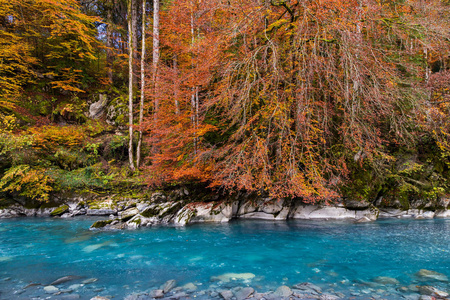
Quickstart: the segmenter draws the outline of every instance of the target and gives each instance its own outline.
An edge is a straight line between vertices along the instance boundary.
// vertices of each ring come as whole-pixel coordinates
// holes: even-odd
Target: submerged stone
[[[50,285],[49,286],[45,286],[44,289],[45,293],[52,294],[59,292],[59,289],[57,287]]]
[[[450,295],[446,292],[440,290],[432,286],[419,286],[419,292],[424,295],[427,295],[440,298],[445,298],[449,296]]]
[[[447,282],[449,281],[447,276],[441,273],[435,271],[424,269],[420,269],[415,275],[421,279],[428,280],[434,280],[438,281]]]
[[[50,285],[57,285],[70,281],[78,279],[82,278],[79,276],[68,275],[70,276],[65,276],[58,279],[52,282]]]
[[[399,284],[399,281],[397,279],[389,277],[383,276],[378,276],[373,279],[374,282],[384,285],[395,285]]]
[[[236,281],[234,280],[239,280],[248,281],[254,278],[255,278],[255,274],[251,273],[227,273],[217,276],[213,276],[211,277],[211,281],[215,281],[230,282],[231,280]]]
[[[159,288],[162,289],[164,294],[170,291],[175,287],[177,282],[174,280],[169,280],[163,284],[163,285]]]
[[[237,300],[242,300],[246,299],[254,293],[254,289],[251,287],[245,287],[236,291],[234,294]]]
[[[221,292],[220,291],[220,295],[223,299],[227,300],[231,299],[234,295],[233,295],[232,291],[228,290],[225,290]]]

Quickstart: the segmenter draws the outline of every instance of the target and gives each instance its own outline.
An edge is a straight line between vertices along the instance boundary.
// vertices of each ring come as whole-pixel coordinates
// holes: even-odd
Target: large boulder
[[[92,119],[99,119],[104,116],[105,116],[106,112],[106,108],[108,103],[107,95],[103,94],[99,94],[99,99],[98,101],[91,104],[89,108],[89,117]]]
[[[174,223],[178,225],[185,225],[188,223],[211,222],[228,222],[232,217],[232,205],[229,203],[211,203],[196,202],[194,203],[190,203],[184,206],[177,214],[174,219]]]

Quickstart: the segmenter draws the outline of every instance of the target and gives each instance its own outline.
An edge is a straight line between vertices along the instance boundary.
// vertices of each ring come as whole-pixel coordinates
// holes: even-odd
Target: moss
[[[140,225],[142,221],[141,220],[140,218],[137,218],[132,221],[131,222],[136,224],[139,225]]]
[[[101,221],[96,221],[92,226],[91,224],[91,228],[102,228],[109,224],[113,222],[113,220],[99,220]]]
[[[68,205],[65,205],[61,206],[57,208],[51,212],[51,216],[59,216],[63,214],[69,210],[69,206]]]
[[[148,208],[144,210],[141,214],[143,217],[148,218],[157,216],[159,213],[159,211],[155,208]]]

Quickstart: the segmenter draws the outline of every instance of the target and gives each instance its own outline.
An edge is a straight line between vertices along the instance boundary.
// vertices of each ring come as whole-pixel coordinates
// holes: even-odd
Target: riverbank
[[[82,215],[108,217],[94,223],[91,228],[96,229],[135,229],[141,227],[160,225],[160,224],[182,226],[194,223],[221,223],[228,222],[233,219],[250,219],[280,221],[289,219],[300,220],[349,220],[360,223],[369,222],[385,218],[406,218],[421,219],[444,218],[450,217],[450,199],[441,199],[434,201],[413,201],[407,210],[399,206],[389,206],[383,205],[382,199],[373,203],[365,201],[354,201],[347,199],[326,204],[309,204],[296,199],[276,199],[249,194],[239,194],[223,196],[206,191],[196,194],[184,188],[168,191],[149,192],[132,195],[98,195],[90,193],[79,195],[67,195],[57,198],[54,202],[46,203],[37,203],[34,207],[15,203],[0,209],[0,218],[23,217],[52,217],[69,218]]]

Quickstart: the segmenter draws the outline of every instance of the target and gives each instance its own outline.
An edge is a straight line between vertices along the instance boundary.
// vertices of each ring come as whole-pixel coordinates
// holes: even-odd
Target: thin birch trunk
[[[145,94],[145,68],[144,68],[146,49],[145,39],[146,21],[146,0],[142,0],[142,41],[141,64],[141,91],[140,100],[139,123],[139,136],[137,148],[136,159],[136,163],[138,169],[141,161],[141,149],[143,133],[142,125],[143,121],[144,102]]]
[[[113,65],[113,25],[112,27],[113,19],[112,14],[113,12],[114,4],[113,0],[108,0],[107,15],[107,23],[108,21],[107,30],[107,47],[106,54],[107,70],[107,74],[108,80],[112,85],[113,81],[113,73],[112,69]]]
[[[159,13],[160,5],[159,0],[154,0],[153,15],[153,72],[154,94],[154,117],[156,121],[157,119],[159,104],[157,92],[158,90],[158,67],[160,50],[159,47],[159,31],[160,33],[159,24]]]
[[[176,115],[179,115],[180,111],[179,106],[179,101],[178,101],[180,85],[179,81],[178,64],[178,60],[177,55],[174,55],[173,59],[174,79],[174,95],[175,111]]]
[[[128,97],[129,121],[129,149],[128,147],[130,170],[135,171],[134,161],[133,154],[133,97],[133,53],[134,51],[133,46],[133,42],[132,17],[132,5],[134,0],[128,0],[128,9],[127,13],[128,21],[128,29],[129,35],[128,39],[129,55],[129,93]]]

